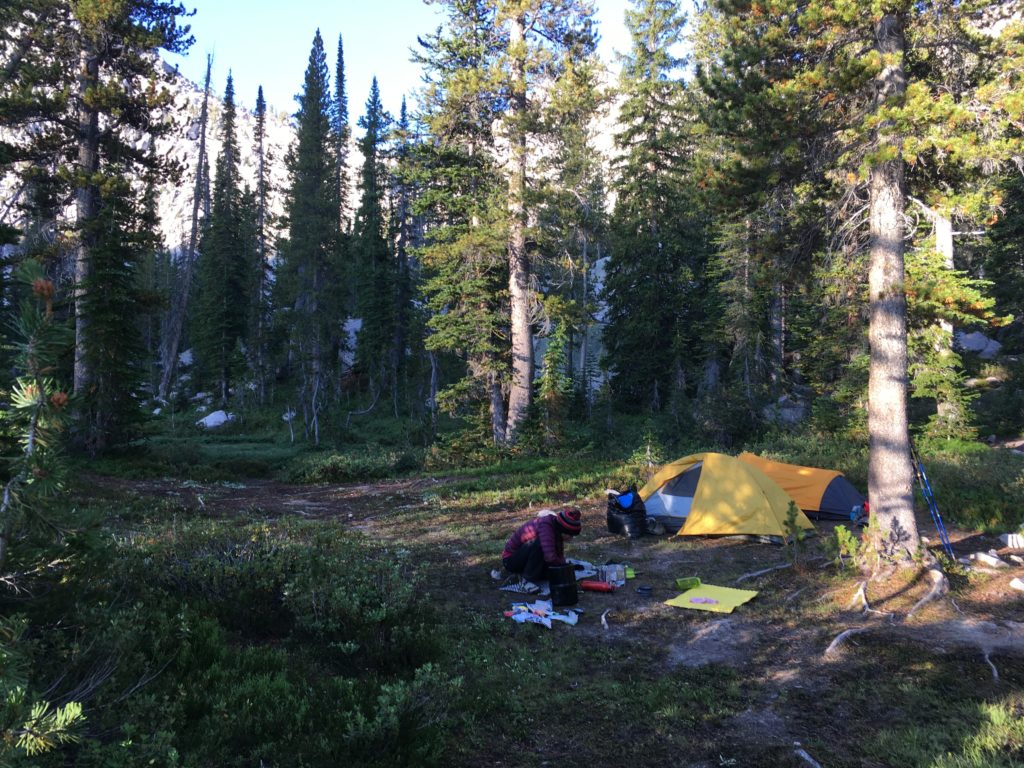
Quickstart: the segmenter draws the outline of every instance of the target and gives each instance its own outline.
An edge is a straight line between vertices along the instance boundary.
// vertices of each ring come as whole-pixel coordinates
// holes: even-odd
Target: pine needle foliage
[[[237,139],[233,76],[229,72],[221,115],[221,151],[216,161],[211,212],[205,223],[201,246],[198,293],[192,333],[197,353],[202,386],[211,385],[219,404],[227,405],[232,383],[232,362],[237,347],[247,339],[254,295],[253,287],[254,253],[257,249],[252,218],[254,213],[251,199],[245,205],[239,179],[240,152]]]
[[[7,463],[0,512],[0,573],[4,567],[15,536],[25,519],[40,514],[47,500],[62,490],[65,476],[61,437],[67,422],[69,395],[55,379],[59,360],[71,346],[74,337],[70,330],[54,313],[54,287],[37,261],[27,259],[18,271],[18,280],[30,290],[10,324],[9,336],[17,374],[5,392],[11,408],[4,412],[1,420]]]
[[[283,309],[277,316],[288,339],[288,359],[293,373],[297,400],[307,436],[316,444],[320,442],[321,418],[329,393],[329,369],[338,356],[333,341],[337,339],[345,317],[345,294],[339,289],[340,257],[335,145],[331,122],[332,104],[327,63],[322,38],[318,30],[314,37],[302,90],[298,97],[296,139],[287,159],[291,184],[286,198],[287,237],[280,245],[280,263],[276,285],[277,305]]]

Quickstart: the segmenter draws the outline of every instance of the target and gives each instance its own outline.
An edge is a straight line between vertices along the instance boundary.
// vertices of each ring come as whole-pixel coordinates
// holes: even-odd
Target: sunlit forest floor
[[[835,562],[831,522],[796,550],[734,538],[698,539],[646,536],[633,541],[607,533],[602,488],[636,481],[637,468],[623,462],[582,457],[517,459],[473,469],[407,472],[342,483],[295,484],[295,449],[233,437],[194,445],[183,477],[164,477],[142,456],[83,468],[75,501],[85,510],[103,510],[99,531],[125,568],[107,587],[130,592],[149,579],[165,609],[180,611],[193,625],[183,650],[158,637],[174,657],[147,689],[190,702],[184,707],[167,701],[160,710],[183,764],[327,764],[344,758],[353,764],[495,766],[808,766],[807,756],[825,766],[1024,766],[1024,595],[1007,586],[1024,568],[988,573],[947,563],[951,592],[906,616],[930,588],[926,580],[890,574],[865,583],[865,601],[855,598],[864,576]],[[582,593],[578,626],[516,625],[502,614],[518,596],[499,591],[492,576],[508,533],[542,507],[570,501],[583,507],[584,529],[567,554],[596,563],[628,562],[638,577],[613,594]],[[697,575],[706,583],[733,587],[745,574],[788,563],[739,584],[759,594],[729,616],[667,607],[677,577]],[[957,556],[1001,546],[984,527],[950,526]],[[358,449],[345,458],[315,458],[314,466],[357,466],[368,454]],[[950,498],[965,510],[972,496],[943,482]],[[926,510],[920,511],[921,532],[940,550]],[[831,653],[825,651],[840,632],[858,629]],[[221,479],[187,479],[208,470],[217,462]],[[231,680],[225,691],[203,690],[222,679],[210,667]],[[340,679],[364,689],[331,694]],[[317,711],[332,696],[336,715]],[[653,587],[649,598],[635,592],[640,584]],[[935,461],[937,477],[954,476]],[[190,683],[171,682],[191,669]],[[199,644],[197,622],[210,637]]]

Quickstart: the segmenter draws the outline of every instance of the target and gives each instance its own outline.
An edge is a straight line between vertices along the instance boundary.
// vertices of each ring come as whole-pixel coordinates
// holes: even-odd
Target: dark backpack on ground
[[[612,533],[625,535],[631,538],[638,538],[645,532],[646,520],[646,511],[644,503],[640,497],[635,484],[626,491],[616,496],[609,494],[607,513],[607,528]]]

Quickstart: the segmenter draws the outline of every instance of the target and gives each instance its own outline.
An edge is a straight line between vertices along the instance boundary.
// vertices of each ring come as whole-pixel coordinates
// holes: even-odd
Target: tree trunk
[[[255,349],[250,352],[256,374],[258,401],[261,406],[266,403],[266,377],[264,352],[264,297],[266,292],[267,246],[266,228],[267,220],[268,189],[265,138],[265,124],[266,114],[265,109],[261,114],[262,119],[258,124],[258,134],[256,138],[257,162],[257,209],[256,213],[257,231],[256,243],[257,251],[257,271],[253,311],[255,315],[255,332],[252,342]]]
[[[509,50],[511,54],[511,93],[508,120],[512,170],[509,177],[508,192],[509,235],[508,240],[509,282],[511,305],[511,331],[512,373],[505,438],[508,443],[515,443],[522,423],[527,416],[531,404],[534,367],[533,334],[531,319],[531,269],[526,249],[526,225],[525,190],[527,157],[525,117],[526,106],[525,51],[525,14],[519,13],[512,18],[510,27]]]
[[[490,402],[490,412],[492,423],[492,431],[496,445],[500,445],[506,442],[506,417],[503,394],[499,376],[493,372],[488,375],[488,383]]]
[[[95,235],[92,230],[98,209],[98,190],[95,179],[99,162],[99,131],[98,110],[91,102],[90,92],[99,84],[99,63],[98,56],[89,42],[84,40],[79,58],[78,85],[78,153],[76,191],[76,221],[78,237],[75,262],[75,349],[73,379],[74,394],[84,395],[92,381],[86,350],[88,322],[84,298],[86,287],[90,274],[91,250]]]
[[[428,358],[430,365],[430,370],[428,404],[428,408],[431,418],[432,431],[436,433],[438,417],[438,413],[437,398],[439,389],[440,379],[439,363],[436,352],[428,351]]]
[[[591,385],[588,366],[589,362],[589,337],[590,323],[585,321],[580,333],[581,338],[579,352],[579,381],[583,389],[583,395],[588,421],[592,416],[592,400]],[[589,273],[590,269],[588,249],[588,239],[584,236],[582,259],[582,294],[581,305],[587,308],[589,296]],[[584,316],[589,318],[589,312]]]
[[[771,357],[769,375],[773,393],[776,397],[783,392],[785,380],[785,285],[779,276],[780,265],[777,255],[772,266],[775,277],[772,288],[772,297],[769,303],[769,321],[771,337]]]
[[[911,458],[907,411],[908,392],[906,302],[904,283],[904,167],[898,140],[883,134],[875,142],[897,143],[895,158],[874,164],[870,172],[870,266],[869,279],[870,323],[869,336],[871,351],[869,382],[869,497],[871,513],[877,521],[876,546],[880,554],[905,563],[918,553],[919,539],[913,505],[913,468]],[[905,44],[902,17],[887,13],[876,24],[876,47],[887,63],[876,79],[877,107],[890,100],[901,100],[907,87],[903,63]]]
[[[407,389],[405,380],[406,368],[406,349],[408,345],[409,306],[411,299],[411,285],[408,250],[410,246],[411,234],[411,204],[409,187],[403,183],[400,188],[397,210],[398,229],[395,253],[396,261],[397,284],[395,294],[395,319],[392,343],[392,386],[395,418],[399,418],[399,384],[403,392]]]
[[[206,141],[212,62],[212,56],[208,56],[204,88],[204,97],[201,109],[199,146],[189,242],[182,264],[181,281],[169,312],[162,353],[162,374],[159,389],[159,398],[166,400],[175,374],[189,301],[198,243],[200,204],[209,212],[209,181],[206,157]]]

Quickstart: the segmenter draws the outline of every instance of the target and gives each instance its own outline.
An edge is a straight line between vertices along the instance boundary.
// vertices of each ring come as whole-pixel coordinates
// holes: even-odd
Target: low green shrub
[[[284,470],[284,477],[288,482],[308,483],[348,482],[392,477],[421,469],[423,462],[420,452],[410,448],[388,449],[371,445],[343,452],[327,452],[307,454],[292,461]]]
[[[297,636],[308,638],[329,652],[329,657],[340,669],[371,669],[388,673],[417,668],[435,656],[438,651],[431,625],[435,620],[414,573],[401,555],[391,555],[368,568],[364,554],[357,549],[339,547],[330,536],[317,536],[294,566],[284,592],[285,603],[295,618]]]
[[[282,602],[284,586],[297,555],[278,531],[267,526],[249,526],[240,530],[232,530],[215,523],[186,525],[171,537],[159,540],[143,555],[150,583],[192,602],[200,604],[225,627],[251,637],[281,636],[287,633],[290,617]]]
[[[71,538],[66,555],[49,574],[53,584],[44,602],[28,604],[32,679],[55,681],[53,699],[82,701],[85,722],[73,733],[81,741],[59,745],[34,763],[42,767],[72,764],[87,766],[280,766],[291,765],[430,766],[441,760],[450,726],[449,706],[457,681],[434,664],[445,642],[410,560],[326,523],[242,524],[207,520],[157,524],[113,537]]]

